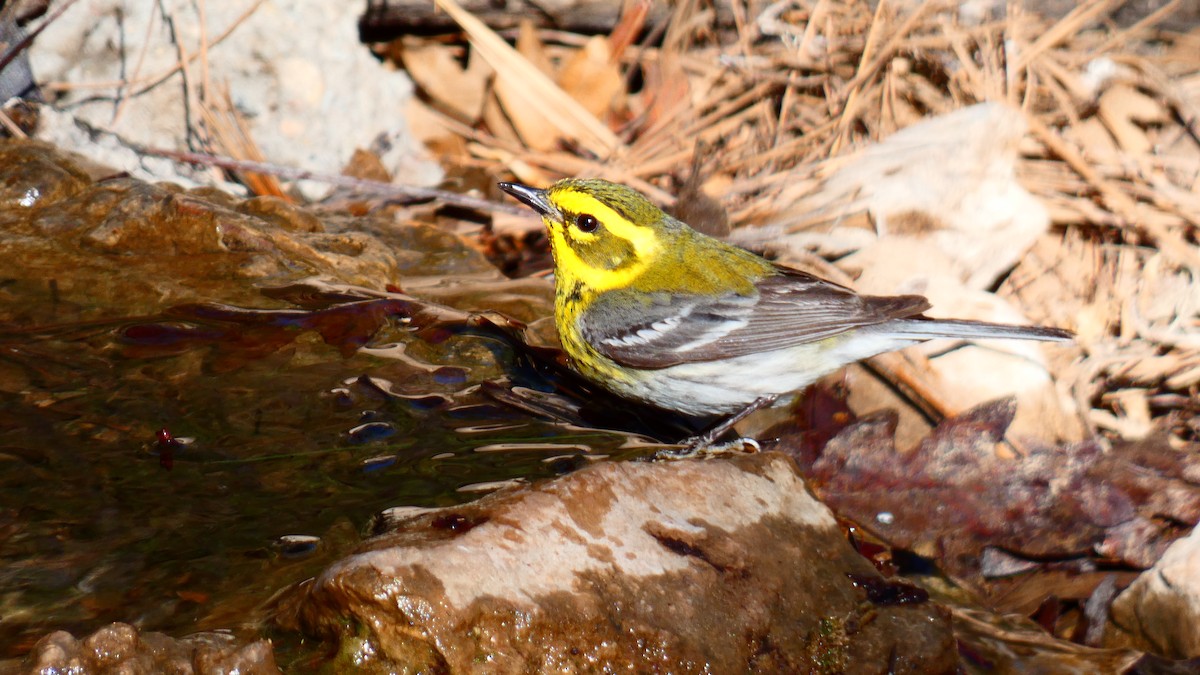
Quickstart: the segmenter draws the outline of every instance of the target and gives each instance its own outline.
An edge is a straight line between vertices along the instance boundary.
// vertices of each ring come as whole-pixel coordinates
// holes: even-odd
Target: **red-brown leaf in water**
[[[273,310],[250,309],[214,304],[178,305],[165,312],[164,321],[133,324],[122,329],[121,336],[127,354],[136,357],[171,355],[202,344],[210,344],[220,349],[223,371],[236,368],[246,361],[261,358],[290,344],[307,329],[318,332],[326,343],[341,350],[347,356],[365,344],[392,315],[406,318],[411,315],[412,303],[391,299],[370,299],[337,304],[318,310]]]
[[[1106,454],[1095,442],[1032,449],[1027,456],[1009,460],[996,455],[996,447],[1012,419],[1014,403],[998,400],[941,423],[914,451],[901,453],[894,446],[895,416],[887,414],[868,417],[847,427],[830,440],[814,460],[808,451],[796,452],[819,497],[842,517],[858,522],[892,545],[936,557],[945,570],[961,578],[980,580],[985,574],[984,548],[995,547],[1019,557],[1042,560],[1089,556],[1142,568],[1152,564],[1170,541],[1182,533],[1171,523],[1194,523],[1200,515],[1200,486],[1185,479],[1196,475],[1197,454],[1177,451],[1161,441],[1119,445]],[[785,436],[780,447],[801,447]]]

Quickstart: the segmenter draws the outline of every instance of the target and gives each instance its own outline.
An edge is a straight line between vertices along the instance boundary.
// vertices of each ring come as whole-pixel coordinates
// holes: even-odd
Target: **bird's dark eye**
[[[599,226],[599,222],[594,216],[587,214],[581,214],[576,217],[575,224],[576,226],[581,232],[588,233],[594,232]]]

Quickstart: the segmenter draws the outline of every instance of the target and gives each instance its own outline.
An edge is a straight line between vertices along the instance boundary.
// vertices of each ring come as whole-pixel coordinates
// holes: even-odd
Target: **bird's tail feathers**
[[[988,339],[994,338],[1051,341],[1071,341],[1074,336],[1072,332],[1062,329],[1048,327],[990,323],[978,321],[939,319],[922,317],[895,320],[880,326],[891,336],[921,340],[939,338]]]

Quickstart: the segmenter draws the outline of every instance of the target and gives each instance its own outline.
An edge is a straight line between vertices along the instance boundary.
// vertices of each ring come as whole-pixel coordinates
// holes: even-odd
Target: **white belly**
[[[769,352],[758,353],[717,362],[688,363],[655,370],[645,370],[638,373],[636,382],[610,382],[606,385],[618,394],[646,401],[660,407],[695,416],[735,413],[763,396],[779,396],[795,392],[843,365],[880,353],[907,346],[918,341],[859,333],[849,337],[840,336],[820,342]]]

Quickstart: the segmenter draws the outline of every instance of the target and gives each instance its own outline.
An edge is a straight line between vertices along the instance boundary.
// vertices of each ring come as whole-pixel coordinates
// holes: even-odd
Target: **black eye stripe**
[[[575,225],[581,232],[588,233],[596,231],[601,223],[593,216],[589,214],[579,214],[575,219]]]

